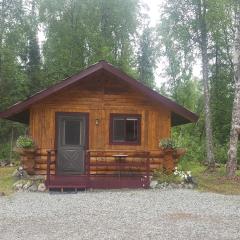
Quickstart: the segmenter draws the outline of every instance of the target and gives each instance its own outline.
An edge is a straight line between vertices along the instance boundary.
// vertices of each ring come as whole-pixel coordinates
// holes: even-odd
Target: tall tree
[[[214,169],[215,167],[214,151],[213,146],[212,122],[212,120],[210,106],[210,101],[209,78],[209,71],[208,48],[208,36],[207,21],[206,17],[207,11],[207,4],[206,0],[198,0],[196,11],[196,16],[198,24],[198,31],[199,35],[198,42],[201,54],[202,64],[203,86],[204,86],[205,118],[205,119],[206,145],[207,155],[208,165],[209,169]]]
[[[227,0],[192,0],[180,1],[168,0],[165,4],[161,17],[158,31],[162,45],[161,49],[161,53],[163,60],[167,61],[166,73],[169,78],[169,90],[172,96],[177,102],[182,103],[182,97],[179,91],[192,78],[192,69],[196,59],[201,59],[202,67],[202,79],[204,98],[204,109],[206,145],[206,151],[208,164],[210,169],[214,168],[215,161],[214,157],[213,144],[214,141],[212,129],[212,100],[210,96],[212,92],[211,86],[215,86],[214,91],[217,87],[215,83],[210,85],[210,78],[213,82],[216,78],[214,70],[216,65],[221,66],[221,72],[229,73],[224,76],[227,88],[224,88],[227,97],[231,95],[231,69],[231,62],[228,61],[230,52],[229,48],[231,41],[231,36],[229,32],[231,25],[227,19],[225,11],[228,11],[226,4]],[[218,50],[218,58],[217,65],[214,59],[216,47]],[[217,71],[220,72],[218,67]]]
[[[84,1],[72,0],[67,1],[63,0],[54,0],[52,1],[42,0],[40,8],[41,19],[45,27],[46,41],[43,47],[44,69],[46,76],[49,82],[61,79],[78,71],[83,68],[100,60],[105,59],[131,73],[134,58],[133,45],[133,40],[136,36],[138,20],[138,0],[123,1],[117,0],[88,0]]]
[[[21,0],[16,0],[10,1],[6,0],[2,0],[0,3],[0,111],[4,109],[17,101],[26,97],[28,91],[27,80],[27,76],[25,72],[24,61],[21,60],[25,54],[26,46],[26,39],[25,19],[26,15],[24,10],[23,1]],[[10,141],[10,135],[12,128],[16,129],[17,132],[21,132],[22,128],[21,128],[20,124],[14,124],[8,121],[0,120],[0,157],[6,157],[6,149],[9,151],[7,143]]]
[[[38,29],[37,4],[38,4],[36,0],[32,0],[30,4],[31,9],[29,19],[28,41],[28,54],[27,71],[29,79],[30,91],[30,93],[33,93],[41,89],[41,72],[40,67],[41,69],[41,63],[40,50],[38,40],[38,33],[39,29]]]
[[[228,159],[226,167],[227,177],[231,177],[235,176],[237,167],[237,152],[238,140],[240,132],[240,78],[240,5],[238,2],[235,7],[235,30],[234,55],[234,73],[235,89],[233,107],[232,115],[232,119],[230,135],[229,149],[228,154]]]
[[[139,80],[151,88],[154,88],[155,86],[154,74],[154,70],[156,66],[156,57],[155,50],[153,33],[153,29],[151,28],[147,25],[143,30],[143,31],[140,37],[139,49],[138,50],[137,60],[138,66]]]

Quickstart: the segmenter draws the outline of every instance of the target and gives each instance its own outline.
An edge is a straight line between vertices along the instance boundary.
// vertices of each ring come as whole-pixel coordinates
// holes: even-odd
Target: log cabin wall
[[[133,151],[148,151],[151,153],[150,157],[151,169],[160,168],[163,162],[158,145],[160,139],[170,137],[171,125],[171,116],[170,111],[163,106],[155,103],[151,101],[141,93],[138,92],[126,83],[111,76],[104,75],[100,78],[96,78],[88,79],[69,88],[61,91],[51,96],[32,106],[30,110],[30,133],[35,141],[39,149],[38,149],[35,161],[36,174],[46,174],[46,160],[47,162],[46,149],[55,149],[55,114],[58,112],[85,112],[89,113],[89,149],[93,151],[118,151],[122,152]],[[141,114],[141,145],[111,145],[109,142],[110,113],[135,114]],[[99,119],[99,125],[96,125],[96,119]],[[52,173],[55,169],[53,164]],[[92,160],[95,161],[94,157]]]

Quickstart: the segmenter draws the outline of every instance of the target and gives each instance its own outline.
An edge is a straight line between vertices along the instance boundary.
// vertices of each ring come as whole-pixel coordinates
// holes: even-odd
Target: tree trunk
[[[204,0],[199,0],[198,9],[199,20],[200,26],[199,30],[200,34],[200,42],[199,40],[201,53],[202,63],[203,84],[204,86],[204,95],[205,117],[205,121],[206,143],[206,149],[207,153],[208,169],[210,170],[214,170],[215,168],[215,163],[213,145],[212,124],[211,120],[210,101],[209,79],[208,72],[209,72],[208,65],[209,64],[208,57],[208,52],[207,54],[208,46],[207,26],[206,23],[206,4]]]
[[[238,139],[240,131],[240,7],[237,7],[236,12],[236,31],[235,35],[234,52],[233,54],[234,68],[235,92],[234,97],[233,107],[232,114],[232,119],[230,135],[229,148],[228,155],[228,159],[226,167],[226,173],[228,177],[234,177],[236,172],[237,166],[237,153]]]

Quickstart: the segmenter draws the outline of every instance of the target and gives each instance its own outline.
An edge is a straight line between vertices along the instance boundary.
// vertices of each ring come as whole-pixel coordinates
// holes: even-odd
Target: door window
[[[63,145],[81,145],[82,143],[82,121],[79,120],[67,119],[65,121],[64,119],[63,138]]]

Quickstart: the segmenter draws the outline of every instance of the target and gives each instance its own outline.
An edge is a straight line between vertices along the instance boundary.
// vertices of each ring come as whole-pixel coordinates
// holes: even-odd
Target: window
[[[81,126],[81,121],[77,120],[74,120],[70,119],[68,120],[64,120],[64,139],[63,137],[64,143],[62,144],[67,145],[77,145],[81,144],[81,136],[82,128],[81,130],[82,124]]]
[[[141,123],[140,125],[141,116],[139,115],[131,115],[115,114],[111,114],[110,119],[110,143],[113,144],[140,144],[140,133]]]

